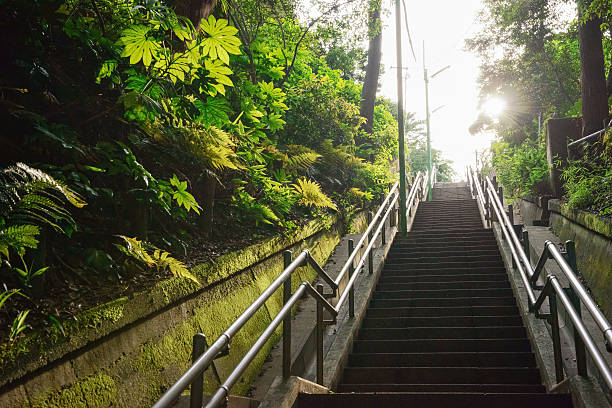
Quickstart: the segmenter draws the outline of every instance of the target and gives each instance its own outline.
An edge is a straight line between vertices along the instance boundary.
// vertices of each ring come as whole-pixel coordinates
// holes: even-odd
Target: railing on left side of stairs
[[[397,206],[399,195],[397,182],[393,185],[360,239],[353,249],[336,279],[331,278],[305,248],[294,260],[290,251],[284,251],[284,270],[264,291],[221,335],[221,336],[203,352],[201,333],[194,336],[194,358],[191,366],[164,394],[153,406],[153,408],[170,408],[182,392],[191,386],[190,408],[201,408],[203,398],[203,374],[213,363],[216,358],[227,354],[232,339],[236,334],[280,287],[283,286],[283,306],[253,345],[206,404],[208,408],[223,406],[227,401],[230,389],[238,380],[281,323],[283,323],[283,378],[289,378],[291,371],[291,309],[303,295],[308,294],[316,300],[317,307],[316,318],[316,377],[319,384],[323,384],[323,336],[325,326],[337,323],[337,317],[341,308],[348,302],[349,318],[354,318],[354,286],[360,270],[365,267],[366,258],[372,263],[372,251],[379,234],[384,238],[384,226],[392,213],[397,220],[398,210],[410,212],[416,201],[417,195],[421,198],[425,197],[429,175],[418,172],[409,193],[405,210]],[[296,269],[309,264],[317,274],[331,289],[332,293],[325,293],[322,284],[317,284],[316,288],[306,281],[301,283],[295,292],[291,295],[291,278]],[[337,302],[334,306],[327,300],[333,297],[339,297]],[[360,250],[366,247],[356,266],[354,266]],[[340,284],[348,274],[348,281],[341,291]],[[324,309],[332,316],[331,320],[324,319]]]

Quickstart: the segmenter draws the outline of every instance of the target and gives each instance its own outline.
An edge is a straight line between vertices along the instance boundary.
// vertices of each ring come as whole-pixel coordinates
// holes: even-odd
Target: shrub
[[[549,169],[547,162],[545,147],[541,139],[535,140],[527,139],[519,145],[513,146],[506,142],[501,141],[492,144],[492,157],[491,161],[496,173],[498,179],[507,190],[509,197],[517,197],[524,194],[540,192],[540,186],[542,181],[547,177]]]

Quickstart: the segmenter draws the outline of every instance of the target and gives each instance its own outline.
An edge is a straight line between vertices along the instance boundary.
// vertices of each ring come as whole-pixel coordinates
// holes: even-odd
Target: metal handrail
[[[236,384],[246,369],[273,334],[284,319],[291,314],[291,309],[300,299],[306,292],[310,295],[321,305],[331,313],[335,319],[338,313],[327,301],[319,291],[315,290],[309,282],[303,282],[296,291],[290,298],[242,359],[219,388],[217,390],[206,405],[206,407],[215,407],[221,405],[229,394],[231,387]]]
[[[490,218],[490,214],[487,210],[487,206],[485,196],[482,190],[481,184],[479,181],[478,176],[475,170],[468,166],[468,173],[470,176],[471,182],[474,186],[470,186],[472,192],[476,189],[476,195],[477,201],[480,207],[484,217],[485,223]]]
[[[490,179],[486,176],[486,185],[490,208],[494,211],[505,239],[509,246],[515,266],[518,270],[528,295],[529,311],[535,313],[536,317],[547,319],[551,326],[557,383],[563,380],[563,371],[560,340],[560,332],[557,311],[557,297],[560,299],[572,322],[574,329],[574,340],[576,352],[576,359],[579,375],[587,377],[586,352],[587,350],[601,376],[606,388],[606,397],[612,402],[612,371],[598,349],[592,337],[581,318],[581,304],[584,304],[602,332],[607,350],[612,353],[612,327],[584,286],[578,278],[576,273],[565,257],[551,241],[547,240],[534,270],[529,259],[500,200]],[[549,258],[554,260],[570,283],[569,293],[562,287],[556,276],[552,274],[547,275],[545,286],[538,286],[537,281],[545,263]],[[480,185],[477,172],[470,168],[473,183],[477,189]],[[540,312],[541,307],[547,298],[549,302],[549,313],[545,314]],[[573,241],[567,241],[566,247],[574,249]],[[484,199],[478,194],[478,200],[484,205]],[[534,290],[541,290],[537,299]],[[575,253],[571,253],[575,262]]]
[[[604,128],[600,130],[583,137],[572,142],[567,145],[568,148],[571,148],[575,146],[583,143],[595,137],[597,137],[605,133],[612,125],[612,121],[610,121]],[[604,124],[605,126],[605,121]]]
[[[282,321],[290,319],[291,308],[305,292],[313,296],[317,304],[317,382],[323,383],[323,324],[334,324],[341,307],[349,299],[351,318],[353,307],[353,286],[359,274],[353,272],[363,268],[366,258],[372,259],[370,255],[376,238],[382,233],[384,243],[384,229],[386,221],[394,210],[399,196],[397,191],[399,183],[395,182],[355,248],[350,255],[338,276],[335,280],[331,278],[305,248],[291,263],[290,251],[285,251],[285,269],[264,291],[229,327],[209,348],[196,359],[192,365],[166,393],[154,404],[152,408],[167,408],[191,385],[202,381],[204,372],[221,353],[227,350],[233,337],[272,295],[281,285],[285,285],[285,291],[290,294],[291,276],[297,268],[309,264],[314,268],[317,273],[333,290],[331,296],[323,294],[323,286],[318,283],[316,291],[309,282],[302,282],[294,294],[284,299],[284,306],[268,326],[207,404],[206,407],[216,407],[227,398],[230,389],[238,380],[266,342],[270,338]],[[339,283],[347,272],[351,275],[335,307],[325,298],[338,296]],[[372,235],[368,244],[356,268],[352,268],[355,259],[367,236]],[[288,377],[290,369],[285,368],[285,360],[290,360],[290,346],[287,351],[283,348],[283,376]],[[191,407],[201,406],[202,395],[196,396],[192,395]],[[332,316],[332,320],[323,320],[323,309],[327,309]],[[419,187],[416,182],[411,189],[410,194]],[[378,226],[373,235],[371,233],[378,222]]]
[[[353,262],[359,251],[364,245],[365,241],[368,237],[368,235],[373,228],[376,222],[382,213],[383,210],[389,201],[391,196],[395,193],[399,186],[399,182],[395,182],[391,188],[389,194],[388,194],[376,213],[373,217],[372,220],[364,232],[361,238],[358,242],[353,251],[349,256],[345,264],[338,275],[335,281],[337,287],[348,271],[350,266]]]

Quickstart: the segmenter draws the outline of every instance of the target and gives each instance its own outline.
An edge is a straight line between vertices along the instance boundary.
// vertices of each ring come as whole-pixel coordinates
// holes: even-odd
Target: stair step
[[[500,253],[480,254],[476,255],[472,254],[453,254],[443,253],[438,256],[414,256],[417,254],[404,254],[398,255],[388,258],[387,264],[407,263],[412,264],[427,264],[450,263],[452,262],[463,263],[488,262],[503,265]]]
[[[486,339],[457,339],[431,339],[399,340],[355,340],[354,345],[353,352],[358,353],[399,353],[422,352],[501,352],[507,351],[524,352],[531,352],[531,347],[528,338]]]
[[[490,326],[488,327],[420,327],[398,328],[364,328],[360,329],[358,337],[361,340],[392,340],[415,339],[494,339],[517,338],[526,338],[526,330],[522,327],[508,327]]]
[[[480,256],[493,255],[500,256],[497,246],[483,247],[476,249],[467,246],[465,247],[450,247],[450,245],[443,248],[442,247],[434,248],[438,251],[423,251],[424,248],[407,248],[397,249],[395,248],[391,249],[388,256],[392,259],[396,257],[409,257],[418,254],[423,258],[434,258],[440,256],[448,257],[449,256]],[[424,247],[429,249],[431,247]]]
[[[508,282],[507,274],[503,271],[492,273],[479,273],[469,274],[470,270],[465,269],[448,273],[433,272],[428,270],[424,271],[412,271],[408,272],[398,271],[383,271],[379,282],[380,284],[407,283],[432,282],[468,282],[489,281]]]
[[[342,382],[346,384],[362,382],[365,377],[372,383],[394,383],[399,384],[403,383],[440,384],[505,384],[541,383],[540,374],[537,368],[529,367],[525,368],[509,367],[431,367],[377,367],[373,368],[365,367],[349,367],[344,370]]]
[[[415,327],[483,327],[496,325],[502,327],[514,327],[516,326],[523,327],[523,321],[519,315],[509,316],[462,316],[440,317],[370,317],[371,313],[368,312],[362,326],[364,328],[392,328]]]
[[[413,299],[420,298],[454,298],[477,297],[513,297],[513,292],[509,287],[500,289],[495,289],[491,288],[481,289],[468,288],[464,289],[451,289],[429,290],[402,290],[399,288],[394,287],[387,290],[379,289],[374,292],[374,299],[405,299],[409,298]]]
[[[509,281],[496,281],[492,280],[488,281],[484,280],[480,281],[466,281],[444,282],[438,282],[433,280],[430,282],[392,283],[378,283],[375,294],[379,292],[392,291],[396,290],[399,291],[409,290],[418,291],[427,291],[448,290],[448,291],[464,289],[469,290],[479,290],[484,289],[489,290],[510,289]]]
[[[481,367],[536,367],[534,355],[529,352],[473,352],[465,353],[449,352],[447,353],[353,353],[349,355],[349,360],[348,365],[351,367],[472,367],[476,366]]]
[[[340,384],[338,388],[338,392],[356,392],[360,393],[371,392],[391,392],[414,393],[466,393],[470,392],[481,393],[545,393],[547,389],[541,384],[368,384],[361,383],[359,384]],[[486,408],[497,408],[497,406],[489,406]],[[424,405],[428,408],[431,405]]]
[[[425,239],[429,239],[454,238],[462,240],[478,239],[483,238],[494,238],[493,231],[486,229],[477,229],[471,228],[463,231],[428,231],[424,230],[420,231],[410,231],[406,238],[399,237],[397,240],[397,244],[407,243],[411,243]]]
[[[373,308],[384,308],[423,307],[452,307],[475,306],[512,306],[516,304],[515,297],[455,297],[453,298],[417,298],[395,299],[373,299],[369,305]]]
[[[468,393],[439,394],[423,393],[419,394],[393,393],[378,393],[356,394],[352,393],[344,394],[340,393],[330,394],[302,394],[298,396],[297,404],[298,408],[309,407],[344,408],[348,407],[355,408],[373,407],[438,408],[514,408],[518,407],[525,408],[572,408],[571,397],[567,394],[532,394],[518,393],[514,394]]]
[[[503,264],[501,260],[479,261],[449,262],[442,260],[437,262],[413,264],[401,263],[396,263],[390,258],[385,265],[385,270],[398,270],[425,269],[429,270],[450,269],[456,270],[459,269],[468,269],[472,270],[476,268],[494,268],[503,269]]]
[[[372,317],[429,317],[460,316],[508,316],[519,315],[518,307],[515,305],[513,306],[473,306],[451,307],[408,307],[382,308],[368,308],[368,315]]]

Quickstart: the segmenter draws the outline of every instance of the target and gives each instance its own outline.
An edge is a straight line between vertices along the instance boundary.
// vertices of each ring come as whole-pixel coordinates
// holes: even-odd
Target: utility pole
[[[406,179],[405,156],[404,126],[402,73],[403,70],[402,65],[401,38],[401,17],[400,0],[396,0],[396,36],[397,58],[397,79],[398,101],[398,137],[399,159],[399,173],[400,215],[399,226],[401,234],[405,237],[407,233],[406,204]]]
[[[431,152],[430,129],[430,114],[429,107],[428,88],[429,78],[425,62],[425,43],[423,40],[423,67],[424,73],[425,91],[426,113],[426,126],[427,156],[428,182],[428,189],[427,200],[430,201],[432,200],[432,192],[430,183],[431,177],[432,166],[431,159]]]
[[[423,40],[423,65],[425,88],[426,117],[426,125],[427,147],[427,167],[429,176],[428,181],[428,201],[432,201],[432,187],[430,182],[431,178],[432,166],[431,145],[430,128],[430,117],[429,102],[428,89],[429,79],[433,78],[450,67],[450,65],[448,65],[429,76],[426,66],[425,59],[425,43]],[[434,112],[441,108],[443,105],[434,110]]]

